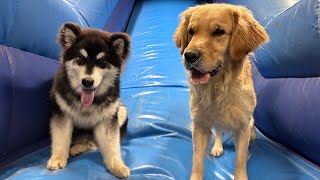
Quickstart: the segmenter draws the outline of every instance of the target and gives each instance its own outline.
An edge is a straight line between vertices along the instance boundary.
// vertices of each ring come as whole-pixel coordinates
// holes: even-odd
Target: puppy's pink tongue
[[[81,101],[82,105],[86,107],[90,107],[92,105],[94,98],[94,90],[83,90],[81,93]]]
[[[202,84],[203,84],[207,83],[210,79],[211,77],[209,73],[202,73],[196,70],[192,70],[191,73],[191,83],[195,85]]]

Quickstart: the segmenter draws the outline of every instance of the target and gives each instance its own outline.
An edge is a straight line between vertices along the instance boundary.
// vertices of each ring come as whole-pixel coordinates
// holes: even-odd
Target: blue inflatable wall
[[[173,179],[182,180],[189,179],[191,173],[192,153],[191,122],[189,112],[189,90],[184,69],[180,55],[172,39],[173,34],[178,23],[180,13],[189,7],[203,2],[195,0],[183,0],[99,1],[34,1],[2,0],[0,4],[0,98],[0,179],[116,179],[105,169],[100,152],[96,150],[69,159],[67,168],[51,172],[45,168],[50,155],[48,132],[49,113],[46,101],[52,78],[58,65],[58,48],[54,41],[59,26],[66,21],[78,22],[84,27],[88,26],[111,31],[125,31],[131,35],[132,45],[131,57],[121,82],[121,97],[129,112],[128,134],[122,143],[122,157],[131,170],[130,179],[136,180],[151,179]],[[320,137],[318,132],[320,113],[317,109],[320,104],[319,83],[317,67],[320,56],[315,48],[319,43],[318,24],[319,2],[315,0],[290,1],[286,0],[227,0],[223,2],[244,5],[251,9],[256,17],[267,30],[272,41],[256,51],[252,58],[253,75],[258,102],[255,117],[258,134],[258,139],[249,146],[248,173],[249,179],[274,180],[294,179],[313,180],[320,179]],[[235,152],[231,134],[227,134],[222,141],[226,151],[221,158],[211,157],[209,148],[205,161],[205,179],[233,179]],[[32,8],[41,7],[39,11]]]

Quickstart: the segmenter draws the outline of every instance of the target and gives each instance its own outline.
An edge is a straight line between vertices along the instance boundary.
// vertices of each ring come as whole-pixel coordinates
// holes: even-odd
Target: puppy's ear
[[[253,51],[257,48],[263,43],[268,41],[269,40],[269,36],[268,35],[264,29],[254,18],[250,10],[242,6],[240,6],[232,12],[233,20],[233,30],[231,39],[230,50],[230,54],[232,59],[236,60],[240,60],[244,58],[247,54]]]
[[[129,55],[130,51],[130,47],[131,43],[129,35],[125,33],[114,33],[111,35],[111,39],[112,47],[113,47],[115,51],[122,60],[126,60]]]
[[[196,5],[195,7],[191,7],[186,10],[180,14],[180,21],[178,26],[173,36],[175,42],[177,47],[180,48],[180,54],[182,55],[184,51],[188,44],[188,27],[190,19],[190,18],[192,14],[198,7]]]
[[[72,23],[65,23],[60,29],[60,31],[58,35],[58,42],[61,46],[63,49],[67,49],[71,47],[75,42],[77,37],[80,35],[81,31],[80,26],[78,24]]]

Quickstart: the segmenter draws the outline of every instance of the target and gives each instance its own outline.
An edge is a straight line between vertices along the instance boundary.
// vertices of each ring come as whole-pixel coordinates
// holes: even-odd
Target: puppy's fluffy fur
[[[47,164],[47,168],[51,170],[65,168],[69,154],[73,155],[77,155],[95,147],[97,143],[100,148],[104,162],[108,170],[114,175],[121,178],[127,178],[130,174],[129,168],[124,163],[121,157],[120,146],[120,131],[125,129],[127,122],[127,108],[119,101],[120,87],[120,81],[119,77],[125,65],[129,54],[130,44],[129,36],[124,33],[111,33],[95,29],[87,28],[80,28],[79,25],[72,23],[66,23],[61,28],[58,37],[58,43],[62,46],[61,60],[61,64],[54,79],[52,88],[50,94],[50,100],[52,112],[51,122],[52,154]]]
[[[203,179],[203,163],[212,128],[216,130],[215,141],[211,153],[217,157],[223,155],[222,138],[223,132],[228,131],[232,131],[235,138],[236,153],[235,172],[235,179],[239,180],[243,180],[247,179],[246,165],[247,161],[249,140],[255,138],[255,134],[253,114],[256,104],[256,100],[251,73],[251,66],[247,56],[251,52],[257,48],[263,43],[268,41],[269,37],[263,28],[254,18],[252,14],[246,7],[226,4],[206,4],[192,7],[188,9],[181,14],[181,19],[174,35],[174,39],[182,55],[189,79],[190,91],[190,106],[192,122],[193,152],[193,162],[191,179]]]

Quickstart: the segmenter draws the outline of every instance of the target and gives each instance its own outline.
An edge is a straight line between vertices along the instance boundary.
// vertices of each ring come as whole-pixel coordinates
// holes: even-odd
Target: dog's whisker
[[[227,68],[223,65],[221,65],[222,69],[226,70],[229,74],[230,72],[228,68]]]

